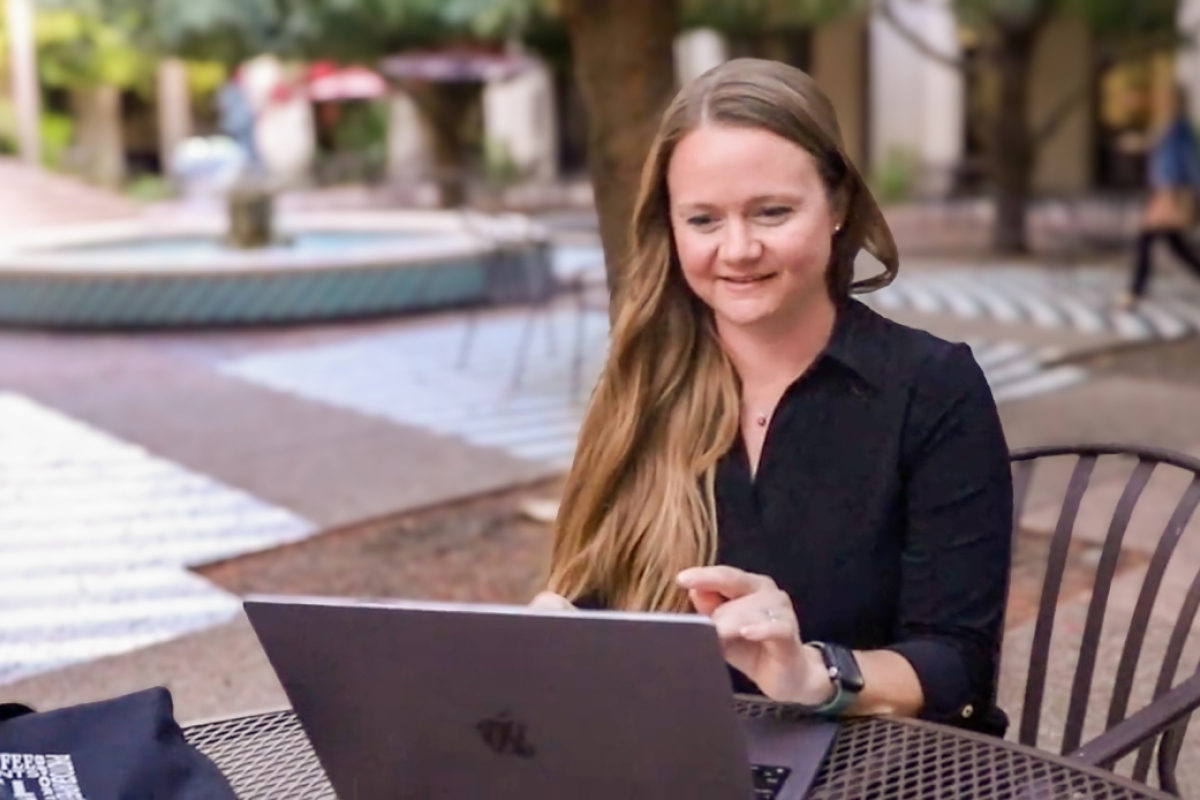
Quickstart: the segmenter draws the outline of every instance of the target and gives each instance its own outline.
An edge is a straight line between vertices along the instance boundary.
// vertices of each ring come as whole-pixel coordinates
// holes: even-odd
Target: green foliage
[[[484,152],[485,172],[488,183],[495,188],[502,189],[519,183],[523,176],[521,167],[513,157],[507,143],[502,139],[494,137],[488,137],[484,143]]]
[[[69,8],[54,8],[41,11],[36,17],[35,32],[37,41],[39,74],[43,84],[50,87],[67,89],[103,84],[109,84],[128,89],[145,85],[153,74],[154,60],[140,49],[121,26]]]
[[[389,106],[385,100],[341,102],[332,108],[337,118],[329,127],[327,138],[318,149],[314,171],[320,182],[328,184],[351,182],[374,182],[382,179],[386,171],[388,154]]]
[[[164,50],[192,59],[220,62],[230,66],[260,52],[276,52],[289,49],[297,28],[303,26],[303,20],[292,20],[291,7],[298,4],[290,0],[145,0],[153,4],[154,28]]]
[[[18,136],[16,115],[12,102],[7,98],[0,97],[0,154],[11,155],[18,153]]]
[[[544,0],[154,0],[160,37],[169,50],[187,55],[233,63],[255,53],[270,52],[286,57],[333,59],[345,63],[374,64],[380,57],[407,49],[456,40],[504,40],[548,15]]]
[[[145,202],[150,202],[167,199],[176,196],[177,190],[173,183],[169,180],[157,175],[143,174],[134,178],[125,188],[125,193],[134,199]]]
[[[226,65],[218,61],[192,61],[187,63],[188,86],[192,96],[204,96],[209,95],[218,90],[228,78],[229,70]]]
[[[74,138],[75,124],[70,115],[48,112],[42,115],[40,129],[44,164],[55,169],[62,166],[63,159]]]
[[[1184,44],[1185,40],[1178,30],[1178,0],[1083,0],[1059,0],[1063,11],[1079,15],[1087,21],[1101,45],[1113,59],[1141,55],[1151,50],[1172,49]]]
[[[725,32],[738,33],[756,32],[778,28],[789,28],[817,26],[828,22],[843,14],[863,10],[868,4],[868,0],[678,0],[680,4],[680,15],[683,27],[712,27]]]
[[[995,25],[1015,25],[1026,24],[1061,13],[1076,15],[1086,20],[1094,32],[1103,40],[1125,42],[1149,36],[1161,41],[1163,33],[1175,31],[1179,0],[952,0],[957,19],[965,25],[982,30]]]
[[[873,178],[874,190],[883,203],[901,203],[910,199],[916,187],[916,181],[919,168],[919,156],[911,150],[903,147],[894,147],[889,149],[881,163],[877,166]]]

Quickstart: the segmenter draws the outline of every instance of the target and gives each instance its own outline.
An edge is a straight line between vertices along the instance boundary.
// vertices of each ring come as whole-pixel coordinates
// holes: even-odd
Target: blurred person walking
[[[1185,240],[1185,232],[1196,223],[1197,199],[1200,194],[1200,145],[1186,113],[1187,103],[1183,87],[1176,87],[1173,97],[1173,116],[1158,137],[1148,160],[1148,179],[1151,195],[1143,215],[1141,231],[1137,239],[1136,254],[1130,288],[1117,297],[1117,306],[1126,309],[1132,309],[1146,294],[1152,270],[1152,249],[1156,240],[1162,239],[1179,259],[1200,278],[1200,257]]]
[[[221,130],[238,144],[243,150],[251,168],[257,170],[262,166],[255,140],[256,112],[252,105],[243,81],[242,69],[239,67],[235,74],[218,90],[217,99]]]

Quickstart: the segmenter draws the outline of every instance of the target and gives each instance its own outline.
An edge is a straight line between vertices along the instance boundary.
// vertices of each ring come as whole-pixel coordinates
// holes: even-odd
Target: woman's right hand
[[[570,611],[577,609],[570,601],[558,594],[548,591],[543,591],[536,596],[529,604],[531,608],[554,611]]]

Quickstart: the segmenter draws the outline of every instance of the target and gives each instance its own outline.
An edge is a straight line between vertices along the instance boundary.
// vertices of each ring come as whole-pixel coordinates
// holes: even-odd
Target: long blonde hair
[[[801,71],[777,62],[740,58],[720,65],[683,88],[667,110],[644,167],[631,232],[632,251],[619,287],[608,358],[586,412],[556,525],[549,589],[574,600],[586,596],[606,606],[626,610],[685,611],[689,606],[686,594],[676,587],[675,576],[685,568],[713,563],[716,557],[715,466],[734,443],[739,431],[740,383],[718,339],[713,314],[687,286],[679,265],[670,228],[667,170],[676,145],[702,123],[767,129],[803,147],[815,157],[827,192],[847,210],[844,226],[835,238],[827,276],[830,294],[839,303],[853,292],[874,290],[891,282],[899,268],[895,245],[878,207],[844,151],[833,107],[811,78]],[[884,273],[854,284],[854,257],[864,246],[885,265]]]

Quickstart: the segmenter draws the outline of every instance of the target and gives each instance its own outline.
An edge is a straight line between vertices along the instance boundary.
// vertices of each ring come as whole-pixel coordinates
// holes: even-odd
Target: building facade
[[[947,1],[901,0],[892,4],[909,37],[880,15],[852,14],[811,30],[784,31],[755,39],[704,29],[685,32],[677,39],[676,60],[680,80],[688,80],[728,58],[745,55],[785,59],[813,74],[836,107],[847,152],[865,174],[898,187],[906,197],[939,197],[982,191],[985,129],[981,113],[990,107],[995,87],[978,71],[957,69],[946,60],[968,61],[977,57],[971,33],[960,29]],[[1185,48],[1175,55],[1162,55],[1116,66],[1097,77],[1094,72],[1094,38],[1084,20],[1066,16],[1054,20],[1039,39],[1035,53],[1029,98],[1030,124],[1036,128],[1052,117],[1061,119],[1039,147],[1033,185],[1038,194],[1055,196],[1101,191],[1131,191],[1142,186],[1146,150],[1156,127],[1169,115],[1173,86],[1178,82],[1188,93],[1191,115],[1200,120],[1200,48]],[[563,136],[574,128],[578,108],[564,112],[563,96],[550,97],[550,83],[540,79],[545,102],[489,103],[488,126],[505,133],[536,174],[549,179],[578,168],[583,141]],[[1200,0],[1181,0],[1179,19],[1182,33],[1200,32]],[[931,57],[911,41],[914,35],[945,60]],[[534,128],[556,124],[556,135],[532,134]],[[569,164],[553,150],[575,149]],[[538,140],[537,146],[518,145],[517,139]]]

